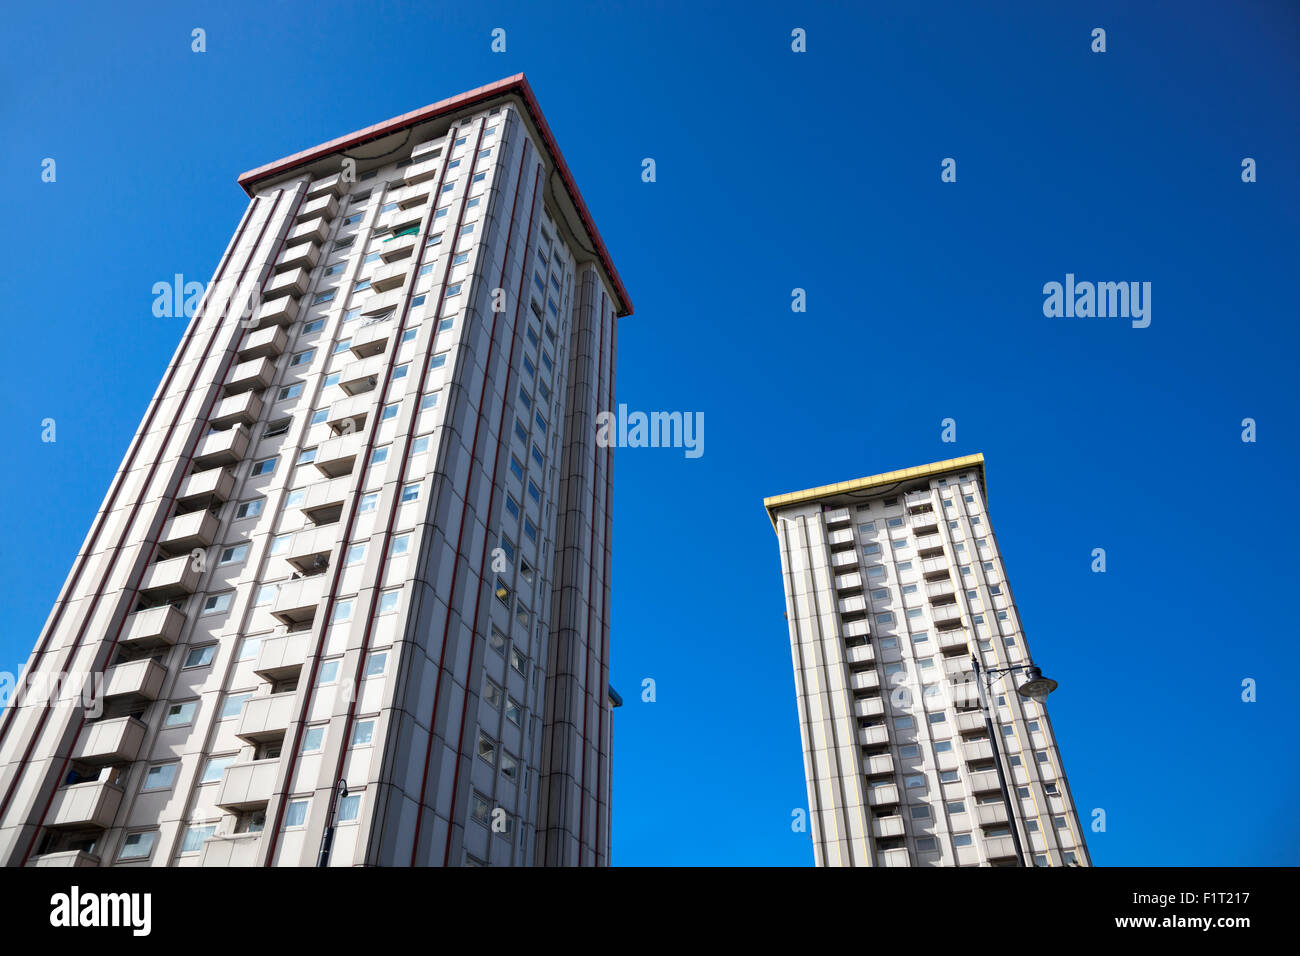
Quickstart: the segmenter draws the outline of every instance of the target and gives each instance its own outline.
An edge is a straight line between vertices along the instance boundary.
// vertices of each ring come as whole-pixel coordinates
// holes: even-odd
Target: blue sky
[[[9,467],[0,471],[0,578],[10,583],[0,641],[0,671],[22,667],[183,328],[151,314],[153,282],[209,279],[245,204],[238,173],[319,142],[516,72],[526,72],[638,309],[619,326],[618,400],[634,409],[703,411],[706,454],[690,461],[674,449],[620,449],[615,466],[613,681],[628,703],[616,714],[614,853],[617,864],[812,864],[809,838],[790,830],[791,809],[807,806],[775,536],[760,504],[764,496],[979,451],[987,456],[990,509],[1035,659],[1061,683],[1050,710],[1081,816],[1104,807],[1108,829],[1089,838],[1098,865],[1300,863],[1296,754],[1297,658],[1294,620],[1294,556],[1283,520],[1296,485],[1297,118],[1300,12],[1285,2],[1157,4],[1086,3],[746,4],[420,4],[23,5],[10,11],[0,93],[9,215],[4,282],[9,346],[0,357]],[[1152,282],[1152,323],[1043,317],[1043,283],[1081,279]],[[189,52],[194,26],[206,29],[208,53]],[[790,52],[792,28],[807,30],[808,53]],[[1107,53],[1090,52],[1092,28],[1107,29]],[[944,157],[957,159],[957,183],[939,182]],[[1095,547],[1107,549],[1108,573],[1089,572]],[[40,182],[42,158],[57,160],[57,183]],[[1242,158],[1257,160],[1258,183],[1241,182]],[[808,312],[791,313],[793,288],[807,289]],[[507,53],[489,51],[494,27],[507,30]],[[940,442],[941,419],[956,419],[957,442]],[[1258,702],[1240,701],[1242,679],[1258,681]],[[1244,417],[1258,421],[1258,442],[1240,441]],[[45,417],[57,420],[57,443],[39,441]],[[657,183],[641,182],[643,158],[656,160]],[[656,702],[638,699],[643,678],[657,682]]]

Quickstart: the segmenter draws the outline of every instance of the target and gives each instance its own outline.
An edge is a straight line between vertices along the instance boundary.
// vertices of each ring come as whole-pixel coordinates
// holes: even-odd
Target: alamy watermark
[[[599,447],[640,448],[683,448],[686,459],[700,458],[704,452],[704,412],[653,411],[649,413],[638,411],[628,412],[626,404],[620,404],[616,412],[602,411],[596,415],[597,432],[596,441]]]
[[[1151,322],[1152,282],[1076,282],[1074,273],[1067,273],[1064,284],[1054,281],[1047,282],[1042,289],[1044,295],[1043,312],[1045,317],[1090,318],[1131,318],[1132,328],[1147,328]]]

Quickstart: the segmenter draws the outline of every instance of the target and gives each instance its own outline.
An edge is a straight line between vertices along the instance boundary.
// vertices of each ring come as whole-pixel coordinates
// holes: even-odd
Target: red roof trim
[[[619,316],[632,314],[633,309],[631,301],[595,224],[524,74],[520,73],[365,128],[246,172],[237,178],[239,184],[251,197],[254,184],[336,152],[354,147],[473,104],[515,93],[523,100],[561,177],[604,268],[612,281],[622,307]]]

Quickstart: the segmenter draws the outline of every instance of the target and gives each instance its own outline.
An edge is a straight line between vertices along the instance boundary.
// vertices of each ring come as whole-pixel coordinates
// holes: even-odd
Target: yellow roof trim
[[[977,453],[965,456],[862,478],[764,498],[764,505],[775,529],[775,510],[790,506],[837,495],[879,487],[902,481],[930,476],[974,466],[978,469],[981,485],[987,493],[983,453]]]

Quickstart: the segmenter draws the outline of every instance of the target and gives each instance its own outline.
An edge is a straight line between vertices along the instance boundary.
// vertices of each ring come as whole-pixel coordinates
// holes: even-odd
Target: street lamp
[[[346,780],[340,778],[332,790],[330,803],[327,815],[327,824],[323,834],[318,856],[317,867],[327,867],[329,861],[334,835],[336,814],[338,801],[348,796],[348,789]]]
[[[1003,765],[1000,737],[994,726],[992,709],[989,705],[986,691],[991,691],[994,677],[1024,669],[1026,679],[1016,690],[1023,697],[1041,704],[1058,685],[1056,681],[1043,677],[1039,668],[1031,664],[1012,665],[983,671],[977,653],[972,651],[972,659],[980,705],[984,715],[987,733],[992,743],[999,785],[1007,813],[1009,826],[1018,862],[1021,867],[1027,866]],[[980,681],[981,672],[985,678]]]

